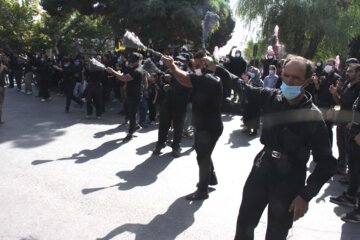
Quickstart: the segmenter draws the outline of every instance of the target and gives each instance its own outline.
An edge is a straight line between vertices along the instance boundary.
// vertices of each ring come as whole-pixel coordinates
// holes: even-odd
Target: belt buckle
[[[272,151],[271,155],[273,158],[280,159],[281,157],[281,153],[276,151]]]

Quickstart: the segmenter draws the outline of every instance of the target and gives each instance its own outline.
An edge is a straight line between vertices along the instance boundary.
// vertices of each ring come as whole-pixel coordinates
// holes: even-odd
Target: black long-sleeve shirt
[[[266,148],[284,154],[296,170],[296,175],[299,174],[305,180],[307,170],[306,165],[310,156],[310,150],[312,153],[314,162],[316,162],[316,166],[314,170],[307,180],[299,194],[304,200],[309,201],[317,194],[325,183],[333,174],[336,168],[336,160],[332,155],[332,151],[329,140],[326,126],[320,111],[312,102],[310,94],[307,94],[299,106],[291,106],[284,97],[279,90],[256,88],[246,85],[243,81],[239,80],[240,87],[247,99],[247,102],[263,111],[263,129],[260,141]]]

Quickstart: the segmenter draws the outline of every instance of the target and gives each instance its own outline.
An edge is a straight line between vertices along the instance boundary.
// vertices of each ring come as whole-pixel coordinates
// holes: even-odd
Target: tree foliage
[[[205,14],[208,10],[216,12],[221,18],[221,22],[214,36],[210,41],[210,45],[216,45],[221,46],[225,44],[224,39],[228,39],[231,35],[234,25],[232,21],[230,8],[228,0],[140,0],[136,1],[126,0],[59,0],[42,0],[41,3],[45,10],[52,16],[65,16],[76,10],[82,14],[92,16],[103,16],[112,28],[115,36],[120,38],[127,28],[136,33],[146,45],[159,49],[165,48],[170,44],[177,44],[192,43],[196,46],[200,46],[201,40],[201,21]]]
[[[333,56],[335,54],[347,55],[347,46],[349,42],[360,30],[360,15],[359,0],[314,0],[310,1],[306,0],[238,0],[237,13],[249,22],[256,20],[260,17],[261,21],[262,35],[263,39],[270,41],[275,25],[279,25],[280,29],[280,40],[285,44],[287,52],[301,55],[310,58],[331,52]]]
[[[38,13],[39,9],[37,7],[38,5],[36,0],[24,0],[20,2],[16,0],[0,0],[0,47],[9,47],[13,50],[27,50],[32,40],[33,34],[32,30],[35,24],[35,20],[34,18]]]

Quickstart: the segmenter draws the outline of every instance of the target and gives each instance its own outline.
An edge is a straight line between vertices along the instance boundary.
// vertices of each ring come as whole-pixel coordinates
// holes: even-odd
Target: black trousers
[[[330,145],[332,148],[333,144],[333,130],[332,132],[333,125],[333,121],[325,121],[325,122],[327,129],[330,142]]]
[[[336,133],[337,140],[337,144],[339,155],[338,160],[337,167],[339,170],[346,171],[346,169],[348,161],[348,150],[349,150],[347,141],[348,139],[348,134],[349,130],[346,128],[346,124],[338,124],[336,129],[337,135]]]
[[[213,129],[202,129],[196,126],[195,137],[195,149],[197,156],[197,160],[199,168],[199,174],[198,191],[203,192],[207,192],[209,183],[210,177],[214,172],[214,167],[213,162],[211,156],[217,142],[223,131],[223,126]]]
[[[66,103],[65,110],[68,111],[69,111],[70,106],[71,102],[71,100],[74,100],[76,103],[81,104],[82,102],[81,100],[73,95],[74,88],[75,86],[75,82],[73,83],[66,83],[65,85],[65,89],[66,99]]]
[[[96,116],[101,116],[102,112],[102,86],[99,84],[101,83],[95,84],[90,83],[87,87],[86,91],[87,111],[87,115],[92,115],[93,109],[92,104],[94,101],[96,112]]]
[[[288,234],[288,230],[292,227],[293,219],[293,214],[288,211],[290,205],[304,185],[305,182],[306,168],[302,169],[296,168],[290,165],[288,161],[284,159],[273,159],[270,154],[263,150],[256,156],[253,167],[248,177],[243,190],[243,195],[237,222],[235,240],[254,240],[254,230],[258,224],[265,207],[268,205],[268,222],[265,240],[285,240]]]
[[[128,132],[129,134],[133,134],[137,125],[136,117],[136,113],[137,114],[141,99],[140,97],[130,97],[128,96],[126,100],[127,102],[128,115],[129,123],[129,128]]]
[[[157,114],[156,108],[157,104],[152,102],[154,101],[153,100],[149,98],[147,98],[148,104],[149,115],[149,119],[150,121],[154,121],[155,123],[156,117],[156,112]]]
[[[41,97],[43,99],[48,99],[50,97],[49,88],[49,75],[45,74],[40,74],[38,75],[39,79],[39,97]]]
[[[349,167],[350,181],[349,186],[347,192],[350,196],[356,197],[359,188],[360,174],[360,146],[356,143],[354,139],[353,138],[349,140],[349,161],[348,163]]]
[[[21,90],[22,79],[23,73],[22,69],[18,69],[17,71],[16,69],[14,73],[17,86],[17,89],[20,90]]]
[[[179,111],[177,112],[166,105],[161,108],[159,125],[158,138],[157,146],[161,146],[164,145],[167,139],[168,132],[170,127],[172,122],[174,131],[173,137],[173,141],[171,147],[174,149],[179,149],[182,137],[182,132],[184,124],[185,116],[186,112],[184,111]]]

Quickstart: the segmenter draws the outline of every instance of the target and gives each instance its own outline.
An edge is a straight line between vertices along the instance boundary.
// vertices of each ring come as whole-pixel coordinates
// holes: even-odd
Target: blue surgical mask
[[[251,72],[247,72],[247,73],[250,78],[254,78],[255,77],[255,73]]]
[[[281,89],[282,93],[287,100],[291,100],[294,99],[300,95],[301,93],[302,86],[289,86],[287,85],[283,82],[281,86]]]

